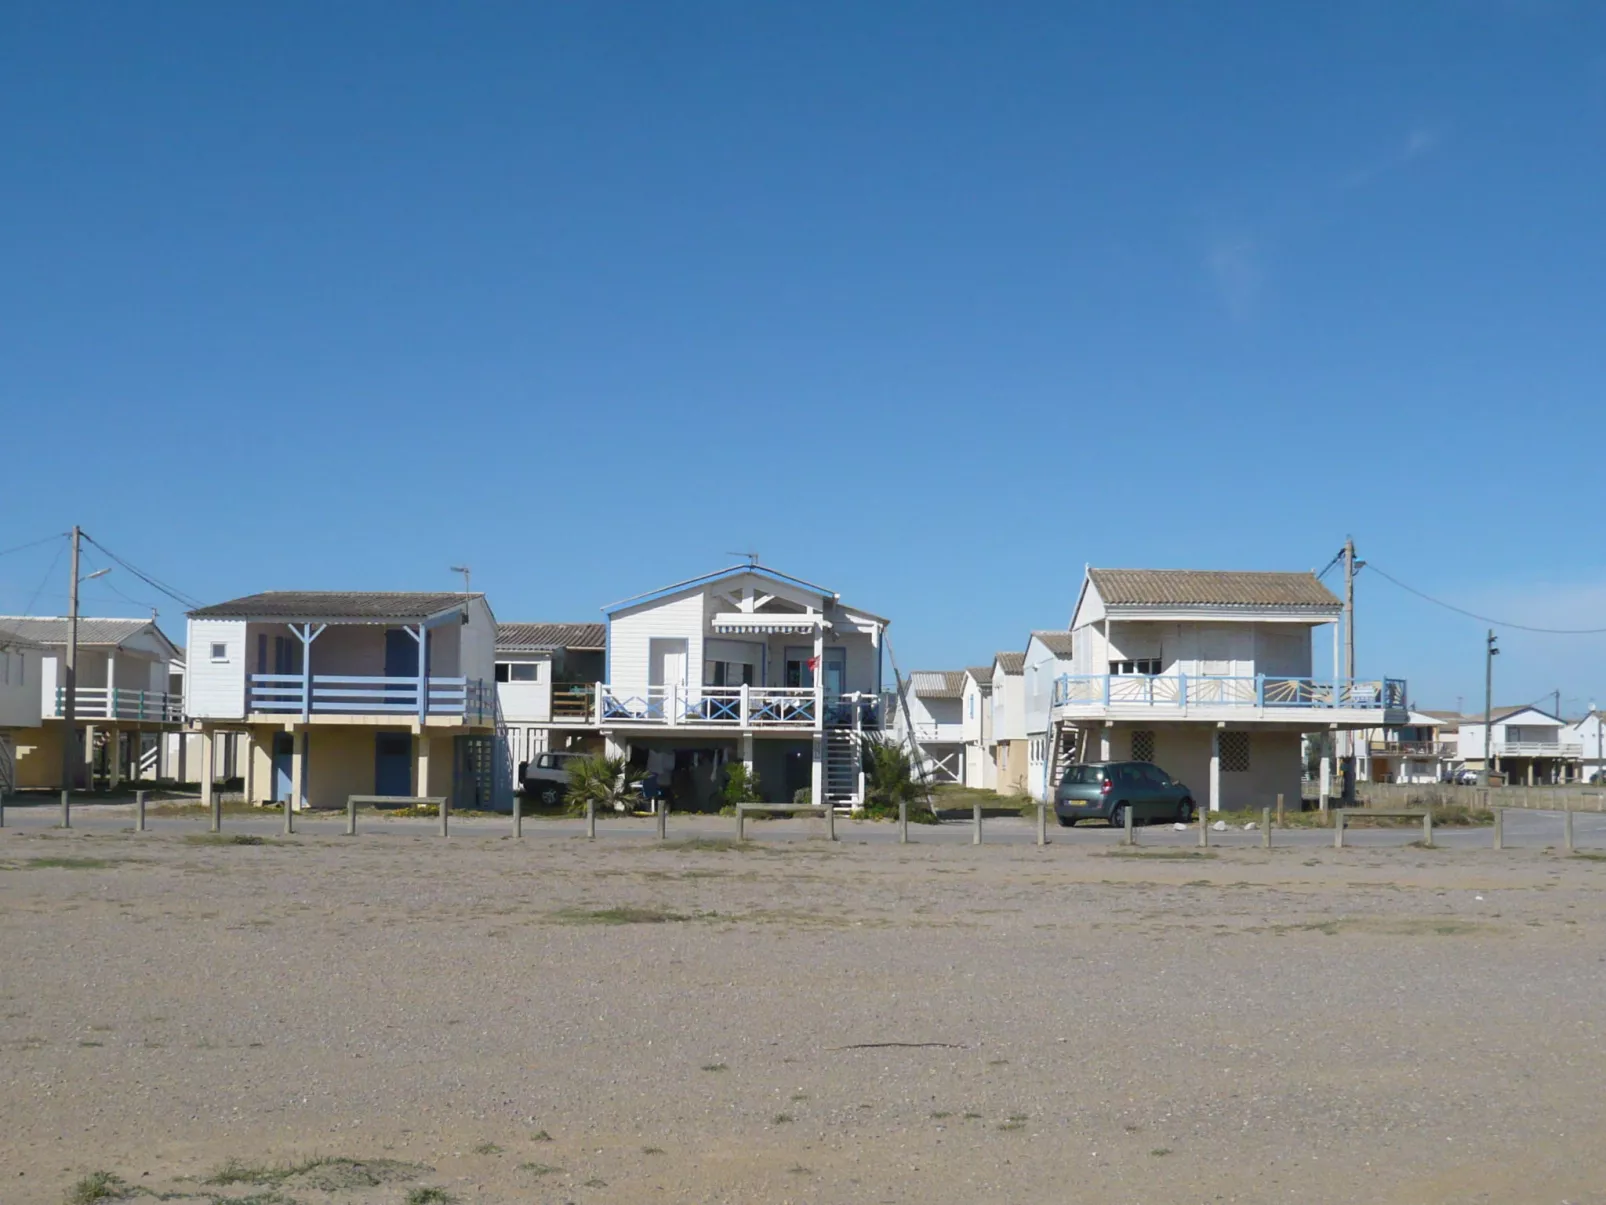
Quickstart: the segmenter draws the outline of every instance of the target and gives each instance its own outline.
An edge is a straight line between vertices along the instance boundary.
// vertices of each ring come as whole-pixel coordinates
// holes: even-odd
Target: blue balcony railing
[[[1397,679],[1318,679],[1313,677],[1173,675],[1063,675],[1054,682],[1053,703],[1055,707],[1141,707],[1174,708],[1234,706],[1267,710],[1354,710],[1405,711],[1407,704],[1407,682]]]
[[[254,674],[248,680],[248,712],[314,715],[341,715],[452,716],[476,723],[493,722],[496,708],[495,686],[482,680],[457,677],[428,677],[421,701],[420,682],[415,678],[315,675],[308,680],[297,674]]]

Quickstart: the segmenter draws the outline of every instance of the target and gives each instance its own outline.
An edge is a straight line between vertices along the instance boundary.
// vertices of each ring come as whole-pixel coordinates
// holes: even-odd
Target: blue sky
[[[271,588],[448,588],[465,561],[503,619],[591,617],[602,603],[727,563],[741,549],[889,616],[903,668],[977,663],[1067,619],[1083,565],[1320,569],[1350,533],[1366,558],[1412,586],[1474,610],[1546,627],[1606,627],[1601,509],[1606,365],[1606,8],[1557,0],[1458,0],[1454,3],[1248,4],[24,4],[0,9],[0,406],[19,437],[7,458],[0,548],[81,524],[109,548],[206,601]],[[1480,701],[1482,627],[1361,574],[1359,672],[1407,677],[1424,706]],[[1510,634],[1499,666],[1504,700],[1561,689],[1567,709],[1606,697],[1606,637]],[[0,557],[0,609],[60,610],[66,575],[48,546]],[[111,614],[154,601],[177,634],[180,608],[120,571],[86,588],[86,608]]]

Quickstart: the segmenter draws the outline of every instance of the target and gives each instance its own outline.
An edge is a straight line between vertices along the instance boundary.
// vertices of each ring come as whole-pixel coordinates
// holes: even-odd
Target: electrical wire
[[[1606,628],[1574,629],[1550,628],[1523,624],[1495,618],[1477,613],[1433,597],[1399,580],[1369,561],[1366,566],[1396,586],[1430,603],[1467,617],[1499,627],[1544,634],[1567,635],[1593,635],[1606,634]]]
[[[191,610],[201,609],[202,603],[178,590],[165,584],[158,579],[128,562],[109,549],[99,543],[86,533],[81,533],[84,540],[98,548],[116,563],[153,588]]]
[[[67,542],[63,539],[39,584],[31,596],[23,612],[24,617],[31,616],[34,606],[56,569],[67,546]]]
[[[108,590],[125,601],[155,613],[159,609],[148,601],[134,598],[123,592],[108,578],[97,579],[97,584]],[[89,561],[87,554],[84,559]]]
[[[45,544],[52,540],[67,538],[71,533],[62,532],[10,548],[0,549],[0,556],[7,555]]]

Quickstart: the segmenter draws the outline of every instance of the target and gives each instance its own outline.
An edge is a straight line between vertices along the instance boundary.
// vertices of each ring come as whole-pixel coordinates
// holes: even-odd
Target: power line
[[[189,610],[199,609],[203,604],[199,601],[165,584],[150,574],[133,565],[93,539],[94,538],[83,532],[83,538],[104,553],[119,565],[148,585],[178,602]]]
[[[1428,602],[1464,616],[1497,626],[1535,633],[1565,635],[1591,635],[1606,634],[1606,628],[1576,629],[1563,629],[1542,627],[1517,623],[1480,614],[1433,597],[1404,583],[1380,568],[1373,562],[1368,562],[1367,567],[1398,587]]]
[[[23,612],[23,616],[31,616],[35,604],[54,573],[67,546],[67,541],[64,539],[57,549],[55,554],[38,586],[30,597],[28,602]]]
[[[136,599],[123,592],[108,578],[103,578],[98,580],[98,584],[124,600],[137,606],[154,612],[158,609],[146,600]]]
[[[0,556],[7,555],[45,544],[53,540],[64,539],[71,533],[57,533],[50,536],[6,549],[0,550]]]

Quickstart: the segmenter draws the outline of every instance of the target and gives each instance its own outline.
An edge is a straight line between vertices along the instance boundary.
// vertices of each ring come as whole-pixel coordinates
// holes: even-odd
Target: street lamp
[[[1494,632],[1489,629],[1486,639],[1486,693],[1485,752],[1484,762],[1481,778],[1481,785],[1487,788],[1490,784],[1490,773],[1494,758],[1492,732],[1492,658],[1500,653]]]

